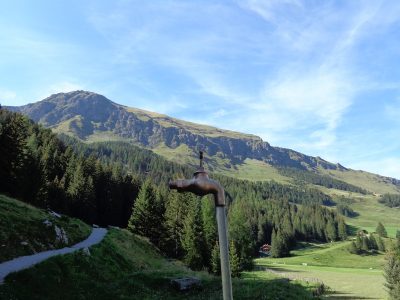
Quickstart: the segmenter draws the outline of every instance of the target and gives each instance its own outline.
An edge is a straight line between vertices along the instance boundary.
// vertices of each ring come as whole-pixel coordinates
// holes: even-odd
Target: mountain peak
[[[93,92],[82,90],[75,90],[77,91],[73,91],[64,93],[64,92],[53,94],[50,96],[39,102],[50,102],[63,105],[66,104],[85,102],[95,102],[95,104],[104,103],[110,104],[114,104],[113,102],[102,95]]]

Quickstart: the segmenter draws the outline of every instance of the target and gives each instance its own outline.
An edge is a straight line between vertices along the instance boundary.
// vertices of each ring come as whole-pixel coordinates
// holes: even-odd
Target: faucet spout
[[[169,182],[169,188],[177,190],[179,192],[191,192],[199,196],[204,196],[208,194],[213,194],[216,206],[225,206],[225,194],[224,190],[221,185],[217,182],[213,180],[208,178],[207,174],[196,174],[194,178],[188,180],[184,179],[180,180],[172,181]]]

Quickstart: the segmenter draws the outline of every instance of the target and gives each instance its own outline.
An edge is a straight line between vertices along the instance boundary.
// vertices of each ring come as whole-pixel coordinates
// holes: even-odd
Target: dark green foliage
[[[381,251],[385,251],[384,243],[381,237],[379,235],[377,238],[372,234],[371,233],[369,237],[365,235],[362,236],[358,235],[356,239],[356,242],[353,241],[348,249],[350,253],[357,254],[361,254],[365,255],[372,254],[376,253],[377,250]]]
[[[396,194],[384,194],[379,200],[380,203],[382,203],[387,206],[390,207],[394,208],[395,207],[400,207],[400,195]]]
[[[387,237],[387,232],[385,228],[381,222],[379,222],[376,228],[376,233],[381,237]]]
[[[0,191],[13,195],[33,204],[76,216],[90,223],[126,227],[132,214],[131,228],[137,232],[149,237],[165,254],[178,258],[187,257],[186,261],[195,268],[210,267],[216,232],[214,205],[211,199],[193,200],[191,195],[172,193],[167,190],[167,183],[170,178],[191,178],[194,169],[170,162],[151,152],[125,143],[105,143],[83,144],[72,138],[64,136],[61,142],[51,131],[34,124],[19,115],[1,110],[1,126],[0,137],[7,147],[14,150],[13,156],[3,153],[7,159],[0,162],[5,166],[0,171],[2,185]],[[339,230],[338,218],[335,212],[324,208],[319,204],[333,204],[332,198],[315,189],[285,185],[274,182],[253,182],[212,174],[210,176],[219,181],[234,199],[234,204],[228,203],[230,231],[230,237],[234,240],[241,267],[249,270],[252,266],[252,259],[257,254],[259,246],[265,243],[271,243],[273,229],[279,232],[282,248],[281,255],[288,255],[290,250],[298,240],[311,240],[328,241],[343,237],[343,232]],[[140,197],[139,204],[134,202],[144,179],[151,178],[152,192]],[[152,225],[145,227],[135,219],[139,217],[139,211],[142,217],[147,214],[147,222]],[[194,240],[189,222],[198,229],[200,242]],[[139,205],[144,198],[151,198],[151,205]],[[191,252],[193,246],[198,253]],[[9,161],[14,162],[7,167]],[[192,201],[198,204],[192,206]],[[301,207],[294,204],[301,203]],[[193,215],[194,211],[200,215]]]
[[[133,208],[131,216],[128,223],[128,229],[137,234],[148,237],[151,242],[156,245],[159,246],[162,241],[164,220],[163,221],[164,209],[161,200],[157,199],[156,192],[150,180],[146,180],[142,186]]]
[[[369,238],[369,249],[374,250],[379,250],[376,240],[373,234],[371,234]]]
[[[183,227],[184,221],[187,215],[190,208],[190,204],[194,202],[192,194],[186,193],[180,193],[172,192],[168,194],[168,199],[166,203],[165,222],[166,238],[164,242],[163,249],[170,257],[178,258],[182,258],[184,253],[181,243],[183,231]]]
[[[358,216],[358,212],[357,214],[349,205],[343,203],[339,203],[336,207],[337,210],[339,214],[344,215],[342,216],[350,217],[350,218]]]
[[[349,250],[350,253],[355,254],[360,254],[360,250],[357,246],[355,242],[354,241],[352,242],[351,243],[348,250]]]
[[[240,277],[241,266],[240,265],[240,261],[236,248],[235,244],[233,240],[231,240],[229,248],[229,256],[231,272],[232,277]]]
[[[220,254],[219,244],[218,241],[216,241],[212,249],[211,256],[211,266],[210,268],[212,273],[216,275],[220,275],[221,273]]]
[[[334,222],[333,218],[329,218],[326,227],[326,236],[329,241],[335,241],[337,238],[337,226],[335,226],[335,222]]]
[[[384,269],[384,274],[386,281],[385,285],[388,291],[389,297],[394,300],[400,299],[400,249],[398,246],[388,253],[387,258],[387,262]]]
[[[0,110],[0,191],[16,198],[43,208],[49,208],[67,214],[78,217],[89,223],[96,223],[100,225],[114,225],[125,227],[131,212],[133,202],[137,195],[139,183],[133,180],[131,176],[127,175],[113,176],[112,167],[103,166],[95,157],[85,157],[74,153],[70,147],[66,147],[51,131],[33,123],[19,114],[9,112],[5,110]]]
[[[21,176],[23,173],[26,156],[27,154],[25,150],[27,140],[29,123],[26,118],[21,115],[0,109],[0,186],[0,191],[11,194],[15,191],[18,191],[18,196],[20,196],[20,188],[22,188],[21,180]]]
[[[182,237],[182,246],[185,252],[184,256],[184,260],[189,267],[194,270],[201,270],[205,265],[205,247],[203,227],[201,207],[201,202],[196,200],[192,203],[189,211],[184,222]]]
[[[366,237],[362,237],[362,242],[361,249],[363,252],[367,252],[370,248],[369,247],[369,241],[368,237],[364,236]]]
[[[323,175],[308,171],[295,168],[280,168],[279,171],[283,176],[291,177],[300,182],[309,183],[322,186],[329,188],[333,188],[345,191],[355,192],[363,194],[367,194],[368,193],[365,189],[352,185],[340,180],[331,177],[326,175]]]
[[[255,237],[251,220],[252,218],[252,208],[250,204],[246,202],[238,202],[231,206],[229,218],[229,237],[236,242],[238,246],[237,249],[241,265],[245,269],[252,269],[252,258],[254,254],[256,235]]]
[[[217,227],[215,213],[214,200],[210,197],[206,197],[201,200],[202,206],[202,213],[203,227],[206,253],[205,254],[206,265],[210,265],[211,254],[211,250],[213,248],[215,241],[218,237],[217,232]]]
[[[385,245],[382,238],[380,237],[382,236],[378,236],[378,238],[376,240],[379,252],[380,251],[385,251]]]
[[[345,223],[343,219],[344,218],[339,218],[338,223],[338,235],[340,239],[344,241],[345,240],[347,239],[347,228]]]
[[[289,255],[289,252],[287,240],[284,234],[282,234],[279,230],[277,231],[274,230],[272,234],[271,243],[271,256],[276,258],[280,257],[284,257]]]

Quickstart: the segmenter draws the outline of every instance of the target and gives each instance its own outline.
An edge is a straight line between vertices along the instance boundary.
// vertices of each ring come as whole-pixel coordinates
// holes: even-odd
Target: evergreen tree
[[[379,222],[376,229],[376,233],[381,237],[387,237],[387,232],[385,228],[381,222]]]
[[[369,248],[369,243],[368,236],[367,238],[366,236],[362,238],[362,243],[361,250],[364,252],[368,252]]]
[[[388,254],[387,261],[387,262],[384,269],[384,274],[386,281],[385,286],[387,287],[390,299],[391,299],[395,300],[400,299],[400,256],[398,252],[399,251],[392,251],[392,252]]]
[[[378,250],[378,246],[375,238],[373,234],[371,234],[369,240],[369,248],[373,250]]]
[[[334,222],[330,217],[326,226],[326,236],[328,241],[335,241],[337,238],[337,231]]]
[[[168,200],[166,206],[165,218],[166,238],[166,243],[163,248],[164,248],[168,255],[176,258],[180,258],[184,255],[183,250],[181,243],[183,232],[183,227],[184,221],[189,210],[194,204],[196,200],[192,194],[188,193],[184,193],[170,192],[168,196]]]
[[[205,244],[203,228],[201,206],[201,201],[195,201],[194,205],[189,211],[184,223],[183,233],[182,238],[182,246],[185,252],[184,259],[185,263],[193,270],[201,270],[205,264],[204,255],[204,246]]]
[[[211,272],[216,275],[220,275],[221,273],[220,254],[219,244],[218,241],[216,241],[212,250],[211,255]]]
[[[379,251],[385,251],[385,246],[382,238],[380,237],[382,236],[378,236],[377,240],[376,240]]]
[[[244,269],[251,269],[253,263],[253,259],[252,259],[256,237],[252,236],[253,231],[252,222],[251,224],[252,219],[248,217],[251,213],[251,205],[247,202],[236,202],[230,207],[229,224],[229,234],[230,238],[236,242],[237,249],[241,264]]]
[[[353,254],[359,254],[360,250],[359,249],[354,241],[352,241],[349,247],[349,252]]]
[[[346,225],[343,219],[344,218],[340,218],[338,222],[338,232],[339,238],[343,241],[347,239],[347,232]]]
[[[207,265],[210,266],[211,253],[214,246],[214,243],[217,238],[217,226],[216,221],[214,200],[209,197],[204,197],[201,202],[202,204],[202,216],[204,232],[205,244],[205,252],[204,256]]]
[[[361,250],[362,246],[362,237],[359,235],[357,235],[355,244],[356,244],[357,249]]]
[[[230,265],[231,269],[231,273],[232,277],[240,277],[240,272],[241,270],[239,257],[235,246],[234,241],[231,240],[229,249]]]
[[[272,231],[271,242],[271,256],[275,258],[281,257],[280,256],[279,242],[278,240],[276,230],[273,229]]]
[[[141,188],[138,196],[134,204],[131,216],[128,223],[128,229],[137,234],[148,237],[155,245],[159,245],[161,241],[160,239],[162,232],[163,217],[161,203],[156,196],[156,192],[150,180],[146,180],[143,184]]]
[[[271,242],[271,256],[275,258],[282,257],[289,255],[289,252],[287,246],[287,242],[284,236],[284,235],[281,234],[280,230],[273,232]]]

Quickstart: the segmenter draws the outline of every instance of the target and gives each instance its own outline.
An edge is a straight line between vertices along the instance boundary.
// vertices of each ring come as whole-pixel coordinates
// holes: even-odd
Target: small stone
[[[90,251],[88,247],[86,247],[82,249],[83,253],[88,256],[92,255],[91,254]]]
[[[53,211],[49,211],[49,214],[53,216],[53,217],[60,218],[61,218],[61,215]]]
[[[200,287],[201,285],[201,280],[195,277],[186,277],[184,278],[180,278],[171,280],[171,285],[177,290],[181,291],[185,291]]]
[[[28,245],[28,242],[24,241],[20,243],[21,245],[26,246]]]
[[[47,226],[45,227],[51,227],[53,225],[52,222],[46,219],[47,220],[43,221],[43,224]]]

